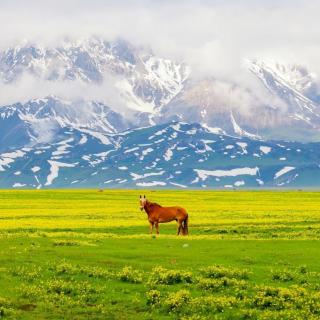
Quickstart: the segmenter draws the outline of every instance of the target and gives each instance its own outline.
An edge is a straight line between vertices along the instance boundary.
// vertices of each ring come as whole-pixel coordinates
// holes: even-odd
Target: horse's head
[[[140,209],[142,212],[144,208],[147,200],[144,194],[143,198],[140,194],[140,202],[139,200],[140,204]]]

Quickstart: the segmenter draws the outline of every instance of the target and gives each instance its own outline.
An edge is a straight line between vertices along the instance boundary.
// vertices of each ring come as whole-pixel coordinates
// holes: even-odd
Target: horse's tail
[[[188,235],[188,214],[187,214],[186,218],[183,222],[183,235]]]

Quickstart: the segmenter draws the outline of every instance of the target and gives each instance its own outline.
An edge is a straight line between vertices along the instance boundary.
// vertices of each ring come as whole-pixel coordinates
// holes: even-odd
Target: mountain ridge
[[[201,125],[175,122],[167,124],[131,130],[121,133],[113,133],[93,136],[73,128],[63,128],[55,138],[55,142],[45,143],[13,150],[0,154],[0,179],[2,188],[119,188],[186,188],[201,189],[260,188],[287,187],[294,188],[310,186],[319,187],[320,168],[319,163],[320,149],[317,143],[305,144],[289,142],[275,142],[256,140],[212,133]]]
[[[8,49],[0,53],[0,81],[4,85],[16,84],[25,75],[33,76],[38,82],[45,81],[45,87],[56,83],[61,84],[63,92],[68,92],[68,86],[83,83],[76,91],[81,97],[64,97],[56,94],[57,99],[66,100],[77,105],[78,100],[87,101],[88,105],[94,102],[98,102],[108,106],[112,111],[125,118],[126,128],[121,127],[120,130],[172,121],[197,122],[212,127],[218,127],[230,134],[259,136],[266,139],[309,141],[320,141],[320,91],[315,76],[304,67],[297,65],[285,65],[275,62],[265,62],[257,60],[247,60],[246,65],[247,72],[259,82],[266,98],[240,84],[222,81],[214,77],[195,80],[192,76],[192,71],[187,64],[156,56],[150,49],[135,46],[124,40],[108,41],[96,37],[75,41],[67,41],[63,44],[51,47],[44,47],[27,44]],[[85,96],[89,91],[90,86],[96,86],[91,98]],[[45,98],[37,91],[32,99]],[[31,99],[27,99],[24,103],[30,104]],[[89,85],[88,89],[82,85]],[[53,93],[49,91],[45,96]]]

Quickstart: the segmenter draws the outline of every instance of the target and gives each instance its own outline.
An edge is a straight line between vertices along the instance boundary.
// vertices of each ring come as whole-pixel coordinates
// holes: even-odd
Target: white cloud
[[[244,59],[255,57],[278,60],[286,63],[298,62],[306,66],[315,73],[320,74],[319,58],[320,54],[320,30],[318,21],[319,1],[303,0],[285,0],[281,1],[249,0],[240,1],[234,0],[188,0],[180,1],[156,0],[124,1],[81,0],[31,1],[2,0],[0,6],[0,22],[5,27],[0,28],[0,48],[6,48],[22,38],[50,45],[56,44],[63,37],[81,38],[95,34],[110,39],[120,37],[130,40],[133,44],[149,46],[159,55],[175,59],[182,59],[192,66],[193,77],[213,76],[220,80],[234,83],[260,90],[243,66]],[[46,93],[63,91],[64,84],[51,84],[44,82],[36,85],[32,79],[21,80],[17,88],[7,88],[1,98],[16,101],[24,96],[36,96],[38,92]],[[74,83],[68,90],[68,95],[77,94],[84,84]],[[101,87],[90,87],[86,94],[101,97]],[[112,94],[106,84],[107,98]],[[246,101],[247,97],[241,92],[241,99]]]
[[[97,0],[87,1],[81,0],[31,1],[2,0],[0,6],[0,20],[3,27],[0,30],[0,45],[5,48],[10,42],[23,38],[35,39],[50,42],[66,35],[77,37],[88,36],[94,33],[110,38],[121,36],[140,44],[149,44],[164,55],[183,56],[201,68],[199,59],[211,70],[226,68],[228,70],[238,66],[243,57],[258,55],[277,57],[292,60],[319,56],[319,46],[318,41],[320,34],[318,19],[320,3],[316,1],[300,0],[285,1],[245,0],[240,2],[235,0],[223,1],[199,1],[194,0],[176,1],[151,0],[147,1],[105,1]]]

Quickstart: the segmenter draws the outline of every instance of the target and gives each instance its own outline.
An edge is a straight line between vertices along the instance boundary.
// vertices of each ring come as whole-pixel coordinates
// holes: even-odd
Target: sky
[[[254,58],[279,61],[283,63],[300,63],[316,74],[320,74],[320,31],[318,17],[320,10],[320,1],[300,0],[193,0],[142,0],[136,1],[124,0],[120,1],[98,0],[38,1],[0,0],[0,49],[6,48],[22,40],[34,41],[49,46],[55,45],[65,37],[78,38],[96,35],[109,39],[123,38],[137,45],[149,46],[158,55],[186,62],[191,66],[194,78],[200,78],[213,76],[225,81],[245,82],[250,80],[243,71],[245,60]]]
[[[186,58],[191,62],[200,60],[204,62],[215,60],[225,69],[232,68],[244,57],[262,55],[289,61],[296,60],[313,63],[320,52],[320,30],[318,20],[320,9],[320,1],[298,0],[283,1],[265,0],[206,0],[146,0],[134,1],[124,0],[116,1],[100,0],[36,1],[0,0],[0,47],[5,47],[21,39],[35,40],[49,43],[57,41],[64,36],[79,37],[97,34],[108,38],[123,37],[137,44],[148,44],[160,54]],[[221,60],[225,60],[229,63],[221,64]]]

